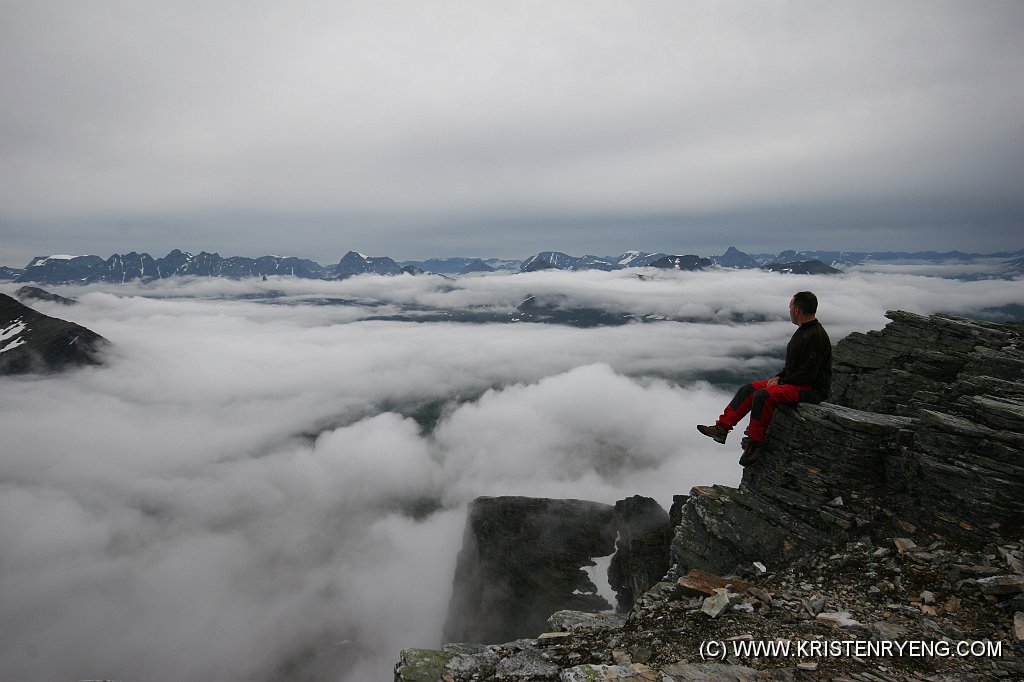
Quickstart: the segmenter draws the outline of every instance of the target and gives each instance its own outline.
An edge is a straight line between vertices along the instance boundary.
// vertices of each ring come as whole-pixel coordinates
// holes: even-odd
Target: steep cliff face
[[[637,599],[661,579],[669,568],[667,551],[673,526],[669,522],[669,514],[653,499],[640,496],[634,496],[615,503],[616,550],[608,570],[608,580],[617,597],[617,610],[621,612],[629,611]]]
[[[1024,324],[999,324],[940,315],[925,317],[900,311],[891,311],[886,316],[893,321],[882,330],[850,334],[836,346],[832,402],[867,411],[906,416],[919,416],[924,409],[964,416],[992,428],[1019,432],[1022,416],[1020,408],[1024,375]]]
[[[444,633],[445,640],[494,643],[531,635],[542,629],[551,613],[561,609],[596,611],[611,608],[581,567],[592,564],[592,558],[610,555],[614,550],[615,535],[611,524],[614,514],[613,506],[593,502],[513,497],[483,497],[474,501],[469,510],[463,546],[457,562],[454,589]]]
[[[672,559],[682,572],[691,568],[728,571],[755,560],[779,560],[829,543],[831,528],[857,529],[886,514],[969,547],[979,547],[1004,537],[1019,538],[1024,534],[1024,337],[1018,327],[939,316],[926,317],[891,311],[892,323],[882,331],[850,335],[834,348],[833,400],[842,404],[803,405],[777,410],[761,462],[745,470],[739,490],[718,486],[695,488],[673,542]]]
[[[777,409],[761,459],[745,470],[740,487],[700,486],[677,498],[670,515],[635,497],[616,505],[619,518],[634,518],[632,531],[617,529],[619,544],[610,572],[625,618],[562,612],[547,623],[554,632],[529,640],[471,650],[448,647],[434,654],[435,674],[413,663],[423,652],[403,652],[395,679],[686,680],[828,679],[889,680],[1014,678],[1024,676],[1024,402],[1024,335],[1020,326],[891,311],[891,323],[882,331],[850,335],[834,348],[834,402]],[[786,656],[732,657],[729,665],[701,663],[700,641],[770,639],[803,642],[984,640],[1000,649],[986,657],[884,657],[880,663],[849,655],[795,663]],[[659,556],[668,569],[665,580],[651,587]]]

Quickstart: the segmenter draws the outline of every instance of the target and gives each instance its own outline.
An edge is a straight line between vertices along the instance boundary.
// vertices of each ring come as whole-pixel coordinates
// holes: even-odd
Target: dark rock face
[[[42,314],[24,305],[10,296],[0,294],[0,375],[4,375],[59,371],[75,366],[100,364],[100,352],[108,342],[99,335],[79,325]]]
[[[556,269],[569,270],[574,269],[579,259],[562,252],[549,252],[542,252],[525,260],[521,267],[521,272],[531,272],[548,269]]]
[[[568,297],[557,295],[547,295],[542,298],[530,294],[517,308],[511,321],[561,324],[584,328],[603,326],[615,326],[627,324],[638,320],[633,314],[613,312],[599,309],[573,306]]]
[[[496,643],[534,634],[543,629],[550,614],[562,609],[594,611],[610,608],[582,568],[592,564],[591,558],[610,555],[614,550],[613,507],[595,502],[514,497],[482,497],[474,501],[469,509],[463,546],[457,562],[453,594],[444,631],[445,641]]]
[[[628,252],[616,258],[588,255],[577,257],[561,252],[548,251],[536,254],[523,262],[520,267],[520,272],[531,272],[548,269],[569,270],[601,270],[610,271],[624,268],[645,267],[668,257],[660,252],[652,254],[639,251]]]
[[[480,259],[475,259],[457,272],[462,275],[479,272],[494,272],[497,270]]]
[[[139,254],[134,251],[124,255],[115,254],[92,270],[87,281],[92,282],[125,282],[135,280],[141,280],[146,281],[159,278],[159,269],[157,261],[147,253]]]
[[[466,268],[478,262],[488,265],[479,258],[455,257],[447,258],[432,258],[424,260],[416,260],[400,261],[398,264],[403,267],[409,266],[413,266],[425,272],[437,274],[444,274],[455,275],[459,274]]]
[[[17,297],[22,300],[36,300],[57,303],[63,305],[76,305],[79,301],[48,292],[40,288],[31,286],[22,286],[15,292]]]
[[[935,511],[929,516],[908,508],[905,513],[931,529],[938,521],[949,533],[967,538],[984,536],[986,528],[996,523],[1012,533],[1024,529],[1023,487],[1024,415],[1024,329],[1018,324],[998,324],[945,316],[924,317],[902,312],[889,312],[892,323],[879,332],[851,335],[840,344],[833,390],[837,400],[861,409],[904,415],[914,419],[913,439],[904,456],[887,464],[894,481],[898,470],[909,498]]]
[[[947,537],[964,546],[976,547],[1008,537],[1018,537],[1024,527],[1024,357],[1018,349],[1024,337],[1018,327],[939,316],[926,317],[891,311],[892,323],[880,332],[850,335],[834,348],[834,399],[852,407],[829,404],[784,407],[776,412],[761,461],[746,469],[739,490],[718,486],[694,489],[672,546],[672,559],[679,569],[735,570],[756,560],[765,562],[787,559],[830,543],[835,529],[854,530],[872,523],[879,508],[922,530]],[[838,497],[846,501],[842,507],[829,504]]]
[[[394,275],[402,274],[402,268],[392,259],[388,257],[369,257],[350,250],[333,269],[334,274],[338,279],[366,273]]]
[[[76,283],[88,281],[93,271],[104,264],[103,258],[91,255],[74,257],[64,256],[35,257],[15,281],[20,282]]]
[[[184,271],[193,257],[192,254],[183,252],[178,249],[174,249],[163,258],[157,261],[158,273],[160,277],[169,277]]]
[[[313,261],[293,257],[265,256],[259,258],[235,257],[224,258],[216,253],[203,252],[195,255],[175,249],[162,258],[156,259],[146,253],[114,254],[105,261],[97,256],[36,258],[15,280],[19,282],[36,282],[54,284],[111,282],[122,283],[133,281],[145,282],[175,276],[243,278],[273,275],[286,275],[307,278],[323,278],[327,270]]]
[[[616,551],[609,568],[609,582],[617,596],[617,609],[621,612],[628,611],[639,597],[661,580],[669,568],[668,560],[671,537],[668,513],[653,499],[640,496],[634,496],[615,503],[615,525],[617,533]]]
[[[899,475],[913,424],[911,419],[862,412],[826,403],[819,405],[804,404],[795,409],[784,407],[776,411],[761,460],[746,469],[739,490],[722,486],[696,487],[682,510],[682,520],[672,544],[672,558],[680,574],[694,568],[718,572],[730,572],[749,568],[755,560],[768,564],[788,561],[832,543],[836,530],[853,530],[866,523],[866,517],[858,518],[857,500],[886,500],[886,505],[906,493]],[[840,496],[847,504],[841,508],[829,505]]]
[[[599,270],[608,271],[620,269],[619,265],[610,259],[587,254],[580,258],[573,269],[580,270]]]
[[[638,251],[630,251],[620,256],[616,260],[617,264],[623,267],[647,267],[668,255],[660,252],[649,253]]]
[[[586,614],[555,614],[533,639],[492,646],[459,658],[447,647],[434,659],[448,680],[502,679],[501,666],[528,655],[557,665],[558,671],[543,671],[528,679],[892,679],[1018,679],[1024,669],[1024,544],[1024,368],[1022,326],[892,312],[886,330],[849,336],[834,348],[834,398],[847,404],[783,406],[776,411],[761,458],[745,470],[739,489],[704,485],[676,498],[668,515],[640,497],[616,503],[617,552],[609,572],[622,604],[633,603],[624,621],[617,624]],[[798,664],[784,657],[744,657],[753,668],[692,662],[701,641],[751,638],[796,641],[851,640],[990,641],[1002,644],[1003,656],[968,658],[888,658],[877,662],[849,656]],[[666,581],[649,584],[658,574],[658,534],[671,536]],[[420,679],[414,667],[396,670],[396,680]]]
[[[666,256],[651,263],[650,265],[657,268],[693,271],[702,269],[706,267],[710,267],[713,263],[711,259],[693,255],[674,255],[670,256]]]
[[[923,409],[936,410],[968,417],[988,418],[989,409],[978,410],[978,400],[999,400],[1021,396],[1024,373],[1023,329],[1017,325],[997,324],[938,315],[925,317],[894,310],[886,315],[894,322],[882,330],[851,334],[842,341],[834,358],[832,400],[857,409],[918,417]],[[1004,428],[999,421],[993,428]]]
[[[325,269],[317,263],[310,260],[293,257],[263,256],[256,259],[240,257],[225,258],[220,268],[218,276],[232,277],[233,278],[278,276],[292,276],[308,279],[318,279],[323,277]]]
[[[615,553],[607,576],[616,593],[619,611],[628,610],[637,598],[661,580],[669,568],[669,514],[652,499],[635,495],[610,506],[592,502],[518,497],[478,498],[470,508],[462,552],[459,556],[445,636],[447,640],[492,643],[537,633],[554,610],[598,611],[612,608],[600,595],[581,567],[594,565],[590,559]]]
[[[736,268],[755,268],[759,265],[756,259],[752,256],[739,250],[731,245],[724,254],[715,259],[718,265],[725,267]]]
[[[24,273],[24,269],[12,268],[5,266],[0,266],[0,280],[5,281],[9,281],[18,279]]]
[[[769,271],[790,274],[839,274],[841,271],[822,262],[821,260],[809,260],[771,263],[761,268]]]

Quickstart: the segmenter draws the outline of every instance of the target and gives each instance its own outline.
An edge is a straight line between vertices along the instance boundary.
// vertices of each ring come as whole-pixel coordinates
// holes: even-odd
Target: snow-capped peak
[[[29,266],[40,266],[44,265],[50,261],[69,260],[76,258],[76,256],[68,255],[52,255],[45,257],[37,257]]]

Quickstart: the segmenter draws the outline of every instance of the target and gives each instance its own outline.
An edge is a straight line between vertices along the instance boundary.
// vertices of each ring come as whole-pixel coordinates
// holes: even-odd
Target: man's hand
[[[779,379],[777,376],[769,379],[767,383],[768,387],[780,385],[779,384]]]

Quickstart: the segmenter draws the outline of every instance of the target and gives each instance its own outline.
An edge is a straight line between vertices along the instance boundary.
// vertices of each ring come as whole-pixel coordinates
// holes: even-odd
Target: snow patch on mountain
[[[26,340],[20,335],[27,329],[27,325],[23,320],[19,318],[0,331],[0,353],[6,352],[24,344]]]

